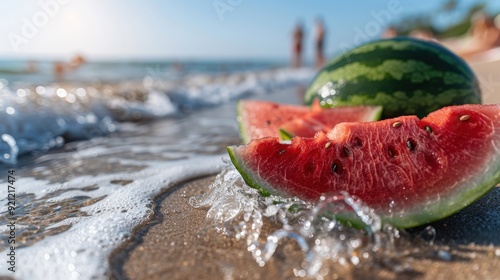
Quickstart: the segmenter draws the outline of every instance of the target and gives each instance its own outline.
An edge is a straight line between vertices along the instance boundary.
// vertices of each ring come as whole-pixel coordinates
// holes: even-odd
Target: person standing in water
[[[300,68],[302,65],[302,48],[303,48],[302,44],[304,33],[302,25],[300,22],[298,22],[293,32],[293,40],[292,47],[293,57],[292,66],[295,68]]]
[[[323,67],[325,63],[324,50],[325,33],[325,28],[323,22],[321,18],[317,18],[316,20],[315,27],[315,51],[316,53],[315,66],[318,70],[319,69]]]

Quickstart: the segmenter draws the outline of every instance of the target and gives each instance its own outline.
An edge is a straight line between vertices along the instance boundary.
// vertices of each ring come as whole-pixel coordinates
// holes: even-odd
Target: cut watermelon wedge
[[[251,141],[247,146],[227,147],[232,161],[249,185],[259,190],[262,195],[296,196],[308,200],[316,200],[323,194],[345,191],[361,199],[365,204],[374,209],[384,222],[402,228],[414,227],[446,217],[472,203],[500,182],[500,105],[465,105],[442,108],[421,120],[414,116],[407,116],[376,122],[356,122],[339,124],[327,134],[319,133],[313,138],[296,137],[288,144],[280,142],[277,137]]]
[[[241,138],[245,144],[254,139],[258,139],[266,137],[279,137],[280,133],[287,139],[295,136],[312,137],[317,131],[326,130],[341,122],[352,121],[371,121],[380,119],[382,108],[379,106],[361,106],[345,107],[329,109],[323,109],[317,104],[313,104],[312,108],[306,106],[288,105],[264,101],[246,100],[238,101],[237,111]]]
[[[312,110],[307,106],[301,106],[280,104],[271,102],[251,100],[241,100],[238,102],[237,109],[238,121],[241,137],[244,143],[248,143],[253,139],[258,139],[266,137],[278,137],[279,133],[279,129],[281,125],[294,119],[310,112]]]
[[[289,140],[296,136],[305,137],[313,137],[319,131],[328,132],[336,125],[341,122],[364,122],[378,120],[380,119],[382,112],[382,107],[378,106],[349,106],[345,107],[338,107],[334,109],[324,109],[317,111],[311,112],[302,117],[300,117],[283,124],[280,128],[280,137],[284,140]]]

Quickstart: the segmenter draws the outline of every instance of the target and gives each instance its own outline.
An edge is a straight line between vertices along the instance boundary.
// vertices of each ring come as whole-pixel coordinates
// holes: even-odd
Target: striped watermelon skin
[[[371,42],[356,48],[336,58],[327,64],[316,76],[306,92],[305,99],[306,104],[311,104],[314,99],[319,99],[322,107],[331,107],[353,105],[380,105],[384,107],[382,119],[406,115],[416,115],[422,118],[429,113],[445,106],[465,104],[481,104],[481,94],[476,77],[468,65],[460,58],[444,47],[436,43],[405,37],[395,38]]]

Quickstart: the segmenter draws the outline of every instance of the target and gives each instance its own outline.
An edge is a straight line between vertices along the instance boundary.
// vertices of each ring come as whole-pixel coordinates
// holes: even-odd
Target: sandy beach
[[[207,192],[209,185],[215,177],[205,177],[181,185],[157,199],[158,210],[151,223],[137,233],[139,239],[115,253],[111,260],[113,268],[111,278],[118,279],[297,279],[293,268],[299,268],[303,255],[294,242],[286,242],[285,246],[280,247],[273,259],[261,268],[246,249],[245,241],[239,241],[211,230],[210,222],[205,219],[207,209],[196,209],[188,204],[189,197]],[[384,267],[379,264],[371,267],[335,266],[336,270],[325,275],[324,279],[495,279],[500,273],[500,237],[496,234],[500,229],[500,189],[497,188],[479,202],[474,209],[467,209],[454,216],[434,224],[437,229],[437,243],[450,254],[437,250],[433,254],[407,260],[412,269],[407,272],[399,273],[392,271],[390,267]],[[273,227],[269,226],[265,231],[269,232]]]

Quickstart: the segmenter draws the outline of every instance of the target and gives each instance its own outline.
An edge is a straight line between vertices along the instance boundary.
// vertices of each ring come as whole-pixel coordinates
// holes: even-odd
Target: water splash
[[[22,85],[18,88],[9,88],[1,82],[0,95],[0,135],[8,135],[16,141],[10,143],[0,139],[0,163],[15,164],[19,156],[43,152],[59,147],[70,141],[99,138],[121,130],[123,122],[135,122],[181,115],[201,107],[217,106],[248,95],[267,93],[277,89],[307,84],[314,74],[314,69],[282,69],[265,70],[255,73],[251,71],[220,76],[197,74],[189,75],[178,80],[162,79],[146,76],[147,83],[140,81],[123,81],[112,83],[72,83],[40,85]]]
[[[289,242],[296,242],[303,255],[302,265],[294,270],[296,276],[306,276],[320,279],[338,266],[348,266],[361,267],[382,265],[396,272],[411,271],[410,256],[430,249],[430,244],[422,238],[419,246],[415,247],[415,241],[405,232],[394,228],[389,225],[382,225],[381,219],[373,210],[358,199],[344,192],[324,195],[315,203],[303,201],[297,198],[261,197],[256,190],[246,185],[237,170],[229,164],[209,188],[209,192],[202,196],[190,198],[189,202],[194,208],[208,207],[207,218],[221,233],[233,236],[238,240],[246,240],[247,248],[260,266],[264,266],[274,255],[278,247]],[[431,235],[432,228],[428,228],[421,234]],[[263,229],[269,226],[274,229],[268,231]],[[356,221],[349,226],[347,220]]]
[[[2,134],[0,139],[4,142],[0,144],[0,146],[6,146],[5,148],[1,147],[0,151],[5,151],[0,157],[7,163],[13,164],[17,162],[16,161],[17,155],[19,151],[16,141],[11,135],[7,134]]]

